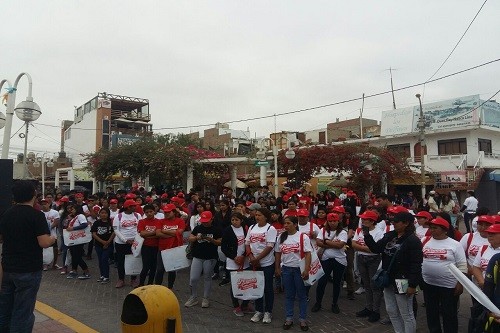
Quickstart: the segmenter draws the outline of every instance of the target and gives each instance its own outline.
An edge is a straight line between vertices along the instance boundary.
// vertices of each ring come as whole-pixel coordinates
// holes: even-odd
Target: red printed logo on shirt
[[[237,282],[237,286],[239,290],[256,289],[257,289],[257,278],[253,278],[247,279],[240,278]]]
[[[122,221],[121,223],[121,227],[124,228],[137,226],[138,222],[136,220],[133,220],[129,221]]]
[[[149,232],[153,232],[156,231],[156,226],[148,225],[145,226],[145,231]]]
[[[300,249],[298,242],[297,244],[281,244],[280,247],[281,253],[284,254],[297,253],[301,250]]]
[[[469,256],[475,257],[478,253],[480,246],[476,245],[471,245],[468,250]]]
[[[424,248],[423,251],[423,257],[426,258],[430,259],[447,260],[447,255],[446,257],[447,251],[446,249],[440,249]]]
[[[237,242],[238,246],[243,245],[245,241],[245,237],[243,236],[238,236],[237,238]]]
[[[178,228],[178,227],[176,224],[175,226],[163,225],[162,231],[163,229],[163,231],[172,230],[177,230]]]
[[[266,233],[252,233],[249,239],[251,243],[265,243],[266,241]]]
[[[69,236],[70,241],[71,240],[75,240],[79,238],[84,238],[86,234],[85,235],[85,230],[80,230],[82,231],[71,232]]]

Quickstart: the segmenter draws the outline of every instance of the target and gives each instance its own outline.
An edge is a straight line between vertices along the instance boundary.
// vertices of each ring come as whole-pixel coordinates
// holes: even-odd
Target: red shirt
[[[283,219],[284,218],[287,216],[297,216],[298,211],[295,209],[296,210],[288,209],[287,209],[283,215]]]
[[[158,246],[160,251],[180,246],[183,244],[182,232],[185,227],[185,221],[181,218],[174,218],[172,219],[165,219],[157,220],[156,229],[165,230],[177,230],[177,237],[159,238],[159,244]]]
[[[277,230],[277,235],[280,236],[283,231],[284,233],[284,225],[282,223],[278,222],[274,222],[273,224],[272,222],[272,226]]]
[[[299,208],[303,208],[309,210],[311,206],[312,200],[309,196],[303,196],[299,198]]]
[[[317,227],[323,228],[324,224],[325,226],[326,220],[326,219],[315,218],[311,221],[314,223],[317,225],[319,226]]]
[[[137,227],[137,231],[140,233],[141,231],[156,232],[156,227],[158,220],[159,219],[153,218],[151,219],[144,219],[140,220]],[[158,247],[158,238],[144,238],[144,242],[143,245],[153,247]]]

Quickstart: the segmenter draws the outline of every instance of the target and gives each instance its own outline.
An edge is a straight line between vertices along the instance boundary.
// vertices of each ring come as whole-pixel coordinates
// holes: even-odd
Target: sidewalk
[[[35,333],[71,333],[75,331],[65,326],[57,321],[50,318],[35,310],[34,315],[35,313],[35,323],[33,331]]]
[[[35,307],[35,324],[32,332],[49,333],[71,333],[75,332],[98,333],[97,332],[84,324],[65,314],[37,300]]]

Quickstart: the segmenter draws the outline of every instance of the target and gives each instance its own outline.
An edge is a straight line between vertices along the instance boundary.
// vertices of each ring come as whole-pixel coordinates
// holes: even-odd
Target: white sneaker
[[[267,324],[271,323],[272,315],[271,313],[267,312],[265,312],[263,318],[262,322]]]
[[[256,311],[255,313],[250,320],[255,323],[259,322],[261,321],[263,317],[263,313],[261,312]]]
[[[198,301],[196,297],[191,296],[186,302],[184,305],[186,306],[184,307],[190,307],[194,306],[198,304]]]
[[[204,308],[208,308],[209,306],[209,299],[207,298],[202,298],[202,303],[201,307]]]
[[[359,295],[362,294],[366,292],[364,287],[359,287],[354,293]]]

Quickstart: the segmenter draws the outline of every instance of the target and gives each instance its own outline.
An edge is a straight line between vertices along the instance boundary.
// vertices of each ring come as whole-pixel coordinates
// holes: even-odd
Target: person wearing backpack
[[[489,261],[493,255],[500,252],[500,224],[493,224],[485,230],[488,235],[488,244],[483,245],[479,252],[475,258],[473,263],[472,272],[475,279],[479,287],[483,287],[484,283],[484,278],[486,269],[488,265]],[[479,217],[482,221],[487,220],[493,221],[492,217],[487,215]]]
[[[121,288],[125,285],[124,281],[125,277],[125,255],[131,254],[131,247],[137,233],[137,227],[141,217],[135,210],[137,204],[135,200],[131,199],[128,199],[124,202],[123,207],[124,211],[117,214],[113,221],[113,227],[115,235],[114,241],[116,254],[115,259],[117,264],[118,276],[119,280],[117,281],[116,288]],[[136,276],[131,276],[131,286],[135,288],[139,285],[139,281]]]
[[[476,232],[471,232],[466,234],[461,238],[460,243],[464,249],[466,255],[468,271],[467,275],[472,278],[473,272],[473,267],[474,261],[479,252],[484,246],[489,244],[488,239],[488,234],[486,231],[490,226],[494,224],[494,220],[486,216],[481,216],[481,218],[478,222]],[[473,303],[475,300],[473,298]]]

